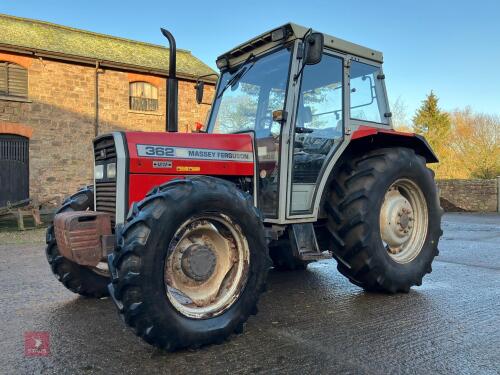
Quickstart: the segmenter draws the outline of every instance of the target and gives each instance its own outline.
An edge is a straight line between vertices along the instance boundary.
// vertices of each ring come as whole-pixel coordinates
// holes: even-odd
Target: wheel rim
[[[380,232],[383,243],[390,257],[395,261],[402,264],[410,262],[417,257],[421,250],[426,238],[428,226],[428,210],[426,201],[423,193],[416,183],[408,179],[399,179],[390,186],[385,195],[380,212]]]
[[[210,214],[189,219],[180,226],[169,245],[168,256],[165,263],[164,278],[167,297],[177,311],[190,318],[201,319],[213,317],[219,315],[229,308],[238,298],[246,285],[250,260],[248,243],[240,228],[227,216],[220,214]]]

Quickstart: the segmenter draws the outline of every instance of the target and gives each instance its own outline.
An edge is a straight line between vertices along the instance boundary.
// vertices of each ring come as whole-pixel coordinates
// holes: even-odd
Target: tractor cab
[[[349,142],[350,135],[361,125],[390,130],[391,125],[382,69],[382,53],[293,24],[287,24],[253,39],[220,56],[216,61],[221,73],[207,127],[208,133],[250,133],[254,137],[257,163],[258,194],[258,206],[268,222],[285,223],[298,220],[305,221],[316,221],[322,190],[335,161]],[[202,93],[198,92],[197,98],[201,101]]]

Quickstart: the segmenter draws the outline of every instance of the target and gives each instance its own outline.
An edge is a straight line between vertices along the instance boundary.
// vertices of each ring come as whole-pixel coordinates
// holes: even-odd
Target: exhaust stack
[[[169,31],[161,27],[161,32],[169,40],[169,67],[167,87],[167,99],[166,106],[167,114],[166,131],[171,132],[178,132],[178,81],[176,75],[176,44],[175,39]]]

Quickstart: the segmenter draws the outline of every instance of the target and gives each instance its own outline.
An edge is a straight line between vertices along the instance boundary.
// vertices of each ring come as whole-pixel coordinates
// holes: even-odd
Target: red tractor
[[[425,164],[439,161],[425,140],[417,135],[398,132],[392,129],[380,52],[290,23],[256,37],[217,58],[220,76],[205,133],[177,134],[177,82],[175,76],[175,41],[169,32],[162,30],[170,43],[170,69],[168,89],[168,133],[116,132],[94,139],[94,184],[66,199],[47,232],[47,257],[55,276],[69,289],[86,297],[111,296],[126,324],[148,343],[170,350],[221,342],[233,333],[242,332],[245,321],[256,312],[259,295],[264,291],[269,268],[298,269],[320,259],[335,258],[339,272],[364,290],[390,293],[407,292],[412,286],[420,285],[438,251],[442,211],[432,171]],[[203,81],[196,83],[197,101],[203,100]]]

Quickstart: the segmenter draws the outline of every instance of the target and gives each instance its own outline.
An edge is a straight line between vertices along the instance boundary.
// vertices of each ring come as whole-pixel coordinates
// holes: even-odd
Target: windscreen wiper
[[[217,98],[221,97],[228,87],[232,87],[253,67],[254,63],[248,67],[246,67],[246,64],[250,62],[250,61],[256,57],[252,54],[248,56],[248,57],[243,63],[236,73],[230,78],[218,95]]]

